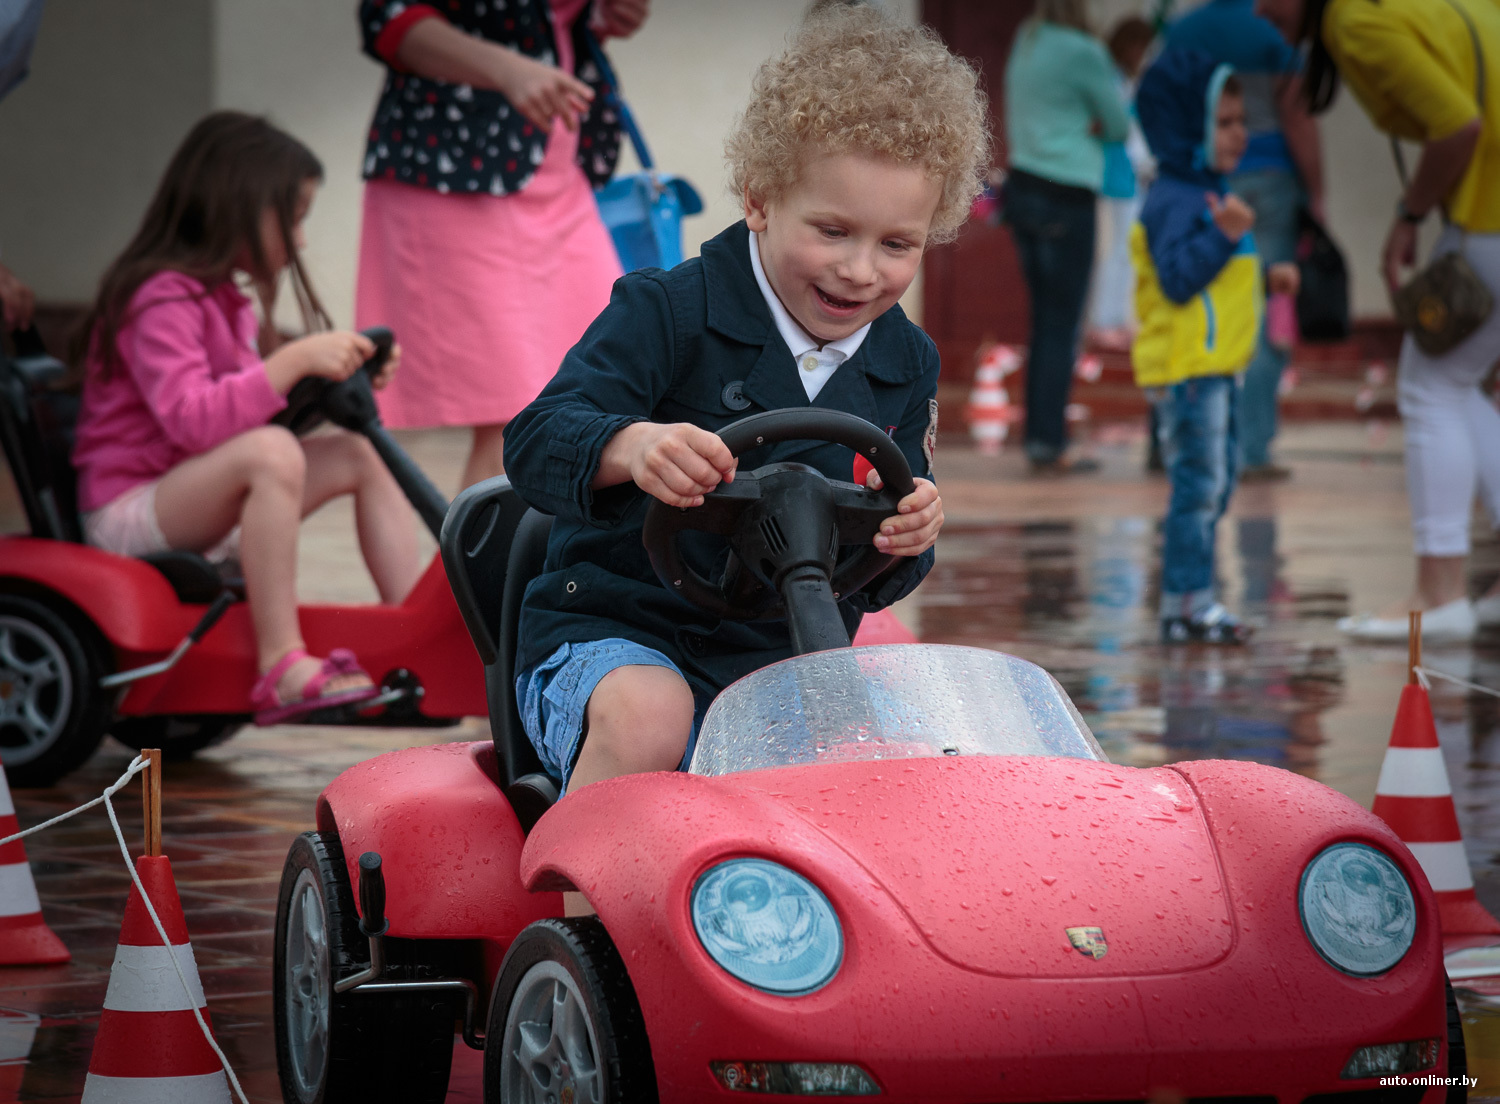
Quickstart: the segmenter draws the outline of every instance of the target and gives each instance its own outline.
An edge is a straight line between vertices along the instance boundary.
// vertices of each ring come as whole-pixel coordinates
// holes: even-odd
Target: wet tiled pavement
[[[1101,475],[1071,480],[1027,478],[1018,453],[982,458],[956,436],[943,438],[939,466],[948,518],[934,574],[899,612],[925,640],[1001,648],[1039,662],[1060,678],[1114,760],[1139,765],[1212,757],[1255,759],[1314,777],[1369,805],[1404,672],[1404,648],[1346,645],[1333,625],[1337,616],[1405,594],[1411,568],[1398,432],[1343,423],[1289,426],[1280,455],[1297,473],[1290,483],[1243,487],[1221,532],[1221,575],[1229,603],[1261,624],[1247,649],[1166,649],[1155,642],[1155,522],[1167,493],[1164,481],[1141,475],[1142,441],[1130,428],[1100,434]],[[396,747],[487,737],[482,721],[442,730],[276,728],[248,731],[164,772],[164,850],[171,858],[216,1030],[252,1101],[279,1101],[270,1023],[271,934],[281,862],[294,834],[311,827],[317,792],[344,767]],[[28,1062],[0,1066],[0,1100],[74,1101],[81,1092],[129,879],[102,809],[27,841],[45,914],[75,955],[70,966],[0,969],[0,1058],[11,1042],[32,1038]],[[1500,777],[1500,701],[1438,684],[1432,698],[1481,901],[1500,912],[1500,811],[1489,802]],[[331,506],[304,529],[303,595],[331,600],[370,600],[374,591],[354,556],[350,512]],[[131,753],[109,740],[91,762],[56,788],[15,793],[21,824],[33,824],[94,796],[126,767]],[[1482,1094],[1500,1096],[1500,1034],[1479,997],[1466,995],[1472,1071],[1483,1076]],[[1482,684],[1500,687],[1500,637],[1468,647],[1432,650],[1427,663]],[[441,486],[452,488],[463,446],[453,434],[406,434],[413,455]],[[460,1045],[451,1100],[479,1100],[477,1066]],[[1480,589],[1500,571],[1500,547],[1487,540],[1473,559],[1472,585]],[[115,802],[133,847],[140,838],[140,802],[133,787]]]

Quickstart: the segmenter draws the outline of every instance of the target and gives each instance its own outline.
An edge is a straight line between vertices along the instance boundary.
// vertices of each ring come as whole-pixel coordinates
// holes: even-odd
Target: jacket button
[[[571,594],[576,592],[577,588],[577,583],[574,581],[568,581],[565,588],[567,593]]]
[[[743,395],[743,381],[732,381],[724,387],[721,393],[722,403],[731,410],[738,411],[748,409],[751,404],[750,400]]]
[[[704,644],[702,638],[693,633],[686,635],[686,646],[688,651],[695,656],[702,656],[704,649]]]

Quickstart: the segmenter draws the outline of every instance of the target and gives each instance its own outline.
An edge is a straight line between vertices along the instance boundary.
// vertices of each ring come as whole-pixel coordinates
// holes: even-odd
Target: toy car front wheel
[[[1451,983],[1445,978],[1448,1054],[1446,1075],[1451,1080],[1465,1078],[1468,1072],[1466,1048],[1461,1013]],[[1445,1098],[1446,1104],[1466,1104],[1468,1097],[1468,1087],[1460,1080],[1460,1084],[1450,1084]]]
[[[293,842],[284,867],[277,908],[273,970],[273,1005],[277,1062],[284,1100],[291,1104],[364,1104],[375,1099],[441,1103],[447,1093],[454,1039],[454,1009],[444,998],[432,994],[334,993],[334,981],[368,966],[367,943],[358,931],[358,917],[338,836],[306,831]]]
[[[48,785],[86,761],[101,741],[112,709],[112,698],[98,688],[98,680],[109,669],[102,641],[87,626],[79,625],[62,610],[28,596],[0,593],[0,758],[10,782],[18,787]]]
[[[484,1053],[484,1098],[487,1104],[532,1104],[568,1100],[598,1104],[657,1101],[656,1079],[642,1015],[624,963],[600,921],[594,917],[539,920],[523,930],[507,952],[494,989]]]

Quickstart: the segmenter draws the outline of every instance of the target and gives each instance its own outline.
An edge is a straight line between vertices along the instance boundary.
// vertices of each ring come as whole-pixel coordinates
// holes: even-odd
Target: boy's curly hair
[[[990,165],[990,142],[986,99],[974,67],[952,54],[932,30],[899,22],[870,6],[820,2],[783,53],[764,62],[754,78],[750,102],[726,141],[730,189],[738,198],[748,188],[754,195],[773,200],[785,194],[797,178],[800,162],[809,150],[881,155],[903,164],[919,164],[943,187],[928,239],[933,244],[955,239]]]

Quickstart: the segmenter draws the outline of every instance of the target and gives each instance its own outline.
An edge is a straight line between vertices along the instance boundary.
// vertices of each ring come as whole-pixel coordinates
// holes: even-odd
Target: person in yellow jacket
[[[1155,408],[1158,438],[1172,487],[1165,521],[1160,611],[1162,639],[1169,643],[1243,644],[1251,632],[1218,601],[1214,586],[1215,531],[1234,487],[1236,462],[1235,409],[1240,376],[1254,353],[1263,305],[1261,268],[1251,233],[1255,215],[1243,200],[1227,192],[1225,175],[1236,167],[1248,143],[1243,94],[1230,68],[1193,49],[1167,49],[1141,79],[1135,110],[1159,168],[1131,237],[1140,330],[1131,350],[1134,374]],[[1266,277],[1273,290],[1295,293],[1298,273],[1293,264],[1272,265]]]

